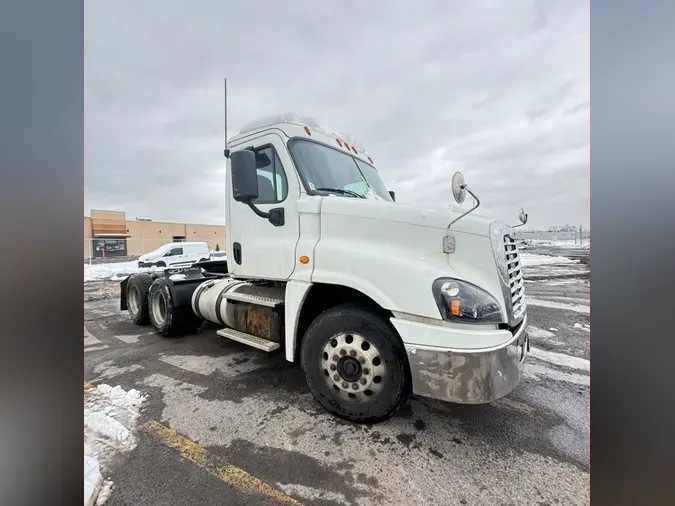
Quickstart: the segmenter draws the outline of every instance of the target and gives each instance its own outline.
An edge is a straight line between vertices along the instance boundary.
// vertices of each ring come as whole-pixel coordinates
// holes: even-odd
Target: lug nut
[[[341,356],[345,356],[346,355],[346,351],[343,349],[341,349],[340,352],[339,352]]]
[[[365,385],[367,381],[365,380],[367,379],[363,378],[360,380],[361,384]]]
[[[363,371],[364,374],[369,374],[370,370],[369,372],[369,368],[364,368]]]
[[[338,361],[339,359],[338,355],[336,354],[335,353],[332,357],[334,361]]]
[[[356,356],[356,351],[354,350],[352,350],[351,349],[350,354],[352,357]]]
[[[335,381],[339,381],[340,380],[340,376],[337,374],[336,373],[333,377],[333,378]]]
[[[331,370],[334,371],[336,370],[336,366],[333,364],[331,364],[330,367]]]
[[[358,390],[358,388],[359,388],[357,383],[353,383],[352,386],[353,390]]]
[[[360,363],[363,364],[365,363],[365,359],[364,357],[360,357],[359,360]]]
[[[347,387],[348,389],[348,384],[347,382],[343,382],[342,385],[342,387],[346,389]]]

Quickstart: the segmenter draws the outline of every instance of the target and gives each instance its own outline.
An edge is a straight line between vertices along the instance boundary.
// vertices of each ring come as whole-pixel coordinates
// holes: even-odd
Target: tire
[[[153,282],[153,278],[149,274],[143,273],[140,273],[131,275],[127,283],[127,292],[126,296],[127,302],[127,307],[133,323],[140,325],[147,325],[150,323],[149,314],[149,308],[148,297],[149,289]]]
[[[201,326],[202,321],[198,316],[194,314],[190,306],[174,307],[173,299],[168,281],[164,278],[156,278],[149,288],[148,298],[149,316],[150,322],[157,334],[164,337],[172,337],[193,331]]]
[[[160,267],[166,267],[166,263],[162,261],[155,263],[155,266]]]
[[[340,418],[359,423],[376,423],[390,418],[405,404],[411,394],[411,382],[405,349],[396,331],[388,321],[373,312],[357,306],[347,304],[337,306],[326,311],[313,321],[306,333],[301,346],[301,365],[309,389],[316,400],[323,408]],[[354,386],[360,390],[353,393]],[[356,361],[363,365],[357,367]]]

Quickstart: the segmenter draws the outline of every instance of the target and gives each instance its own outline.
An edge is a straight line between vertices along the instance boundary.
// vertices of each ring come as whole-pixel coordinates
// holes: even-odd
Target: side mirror
[[[511,228],[516,228],[525,225],[528,219],[528,214],[525,213],[523,208],[521,206],[518,216],[519,220],[521,223],[519,225],[515,225]]]
[[[395,202],[395,192],[390,190],[389,192],[388,192],[393,202],[394,200]]]
[[[247,203],[257,199],[259,194],[256,166],[256,158],[254,152],[250,150],[235,151],[230,154],[232,189],[233,197],[235,201]]]
[[[525,213],[523,208],[521,206],[520,211],[518,217],[522,225],[526,224],[528,217],[529,216]]]
[[[453,196],[455,200],[458,204],[462,204],[466,197],[466,185],[464,177],[461,172],[454,172],[452,179],[452,184],[451,182]]]

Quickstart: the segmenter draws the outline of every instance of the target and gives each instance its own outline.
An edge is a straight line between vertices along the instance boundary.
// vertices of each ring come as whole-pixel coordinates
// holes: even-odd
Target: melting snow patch
[[[127,454],[136,447],[136,440],[133,431],[142,406],[146,397],[134,389],[126,391],[119,386],[113,387],[103,384],[85,391],[84,423],[85,429],[85,505],[101,505],[106,501],[112,491],[112,481],[103,482],[102,472],[111,473],[110,464],[119,456]]]
[[[571,356],[566,354],[550,352],[537,348],[531,348],[529,354],[534,358],[561,366],[584,371],[590,371],[590,361],[583,358]]]
[[[550,338],[556,336],[552,332],[532,326],[528,326],[528,332],[531,337],[540,338]]]
[[[524,376],[538,379],[542,376],[548,377],[555,380],[567,382],[579,385],[583,385],[590,386],[590,379],[588,375],[564,372],[545,367],[535,364],[529,364],[525,367]]]
[[[579,260],[574,260],[561,256],[551,256],[520,252],[520,255],[523,266],[528,267],[543,265],[579,264]]]
[[[586,325],[584,326],[579,323],[575,323],[574,326],[574,328],[590,332],[590,326]]]
[[[556,332],[559,330],[556,328],[551,327],[549,330],[552,332]]]
[[[97,497],[96,502],[96,506],[100,506],[104,504],[108,499],[112,493],[113,485],[112,480],[108,479],[102,485]]]
[[[564,303],[562,302],[550,301],[527,297],[527,302],[528,306],[537,306],[571,311],[581,313],[590,314],[590,307],[586,305],[570,304]]]

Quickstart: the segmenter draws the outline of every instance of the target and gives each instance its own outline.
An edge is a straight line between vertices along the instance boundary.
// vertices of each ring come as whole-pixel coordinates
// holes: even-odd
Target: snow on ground
[[[579,264],[579,260],[574,260],[561,256],[551,256],[520,252],[521,261],[523,266],[528,267],[543,265]]]
[[[133,431],[146,397],[134,389],[126,391],[119,386],[112,387],[104,383],[96,387],[91,387],[85,391],[84,421],[85,425],[85,471],[84,504],[90,506],[103,504],[111,494],[113,486],[111,479],[103,481],[103,474],[109,474],[113,463],[122,455],[130,453],[136,446],[136,439]]]
[[[529,246],[544,246],[574,249],[590,249],[590,241],[584,240],[587,241],[582,244],[575,243],[574,239],[564,240],[545,240],[525,239],[519,242],[519,248],[526,248]]]
[[[155,270],[165,270],[161,267],[139,268],[137,260],[124,262],[115,262],[96,264],[84,264],[84,281],[111,280],[121,280],[125,277],[131,274],[141,272],[147,272]],[[214,260],[227,260],[226,252],[220,252],[212,252],[211,258]]]
[[[147,272],[155,268],[138,268],[138,261],[129,261],[127,262],[121,262],[94,264],[92,265],[84,264],[84,281],[108,280],[115,279],[121,275],[127,275],[138,272]]]

